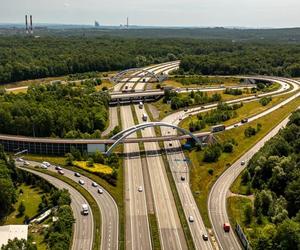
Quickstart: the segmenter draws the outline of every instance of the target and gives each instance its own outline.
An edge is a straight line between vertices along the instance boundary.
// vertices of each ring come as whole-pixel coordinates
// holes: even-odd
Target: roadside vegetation
[[[255,249],[266,249],[270,248],[289,249],[298,249],[300,242],[299,236],[300,228],[300,221],[299,190],[300,180],[299,171],[300,165],[299,150],[300,140],[299,136],[300,130],[300,111],[297,111],[292,114],[288,126],[282,130],[274,137],[265,144],[252,158],[249,162],[247,168],[241,175],[234,185],[233,190],[241,193],[254,194],[253,202],[242,197],[229,199],[235,199],[235,202],[230,201],[229,206],[232,218],[241,224]],[[238,206],[237,202],[242,206]]]
[[[190,152],[186,152],[191,160],[191,170],[190,174],[191,180],[191,187],[196,201],[206,226],[210,227],[207,211],[207,201],[210,188],[223,171],[232,164],[244,153],[257,142],[290,113],[296,109],[300,104],[300,100],[296,99],[283,107],[255,121],[251,122],[246,126],[242,126],[237,128],[220,133],[217,136],[219,144],[205,149],[201,151],[194,150]],[[245,129],[250,126],[257,128],[258,123],[260,128],[259,132],[255,135],[250,137],[245,137]],[[232,152],[224,152],[225,144],[229,143],[232,143]],[[212,155],[210,160],[205,159],[205,154]]]
[[[29,237],[28,242],[18,241],[11,241],[2,249],[16,249],[14,248],[9,248],[19,244],[27,246],[25,249],[68,249],[72,241],[72,230],[74,221],[72,212],[70,206],[71,199],[67,190],[58,190],[49,183],[42,179],[30,173],[16,168],[13,160],[7,156],[1,147],[0,152],[0,204],[0,224],[23,224],[40,213],[48,209],[56,207],[52,212],[52,216],[58,217],[58,221],[47,220],[41,224],[35,224],[29,227]],[[47,224],[47,229],[42,226]],[[35,229],[31,233],[31,227]]]

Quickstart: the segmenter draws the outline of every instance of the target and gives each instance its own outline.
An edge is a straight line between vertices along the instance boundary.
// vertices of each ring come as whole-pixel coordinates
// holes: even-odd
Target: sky
[[[96,19],[102,25],[116,25],[125,24],[127,15],[129,18],[129,23],[133,25],[154,26],[173,26],[214,27],[218,26],[227,27],[275,28],[276,27],[300,27],[300,0],[191,0],[151,0],[147,1],[143,0],[7,0],[0,0],[0,23],[23,23],[25,14],[32,14],[35,23],[72,24],[93,24]]]

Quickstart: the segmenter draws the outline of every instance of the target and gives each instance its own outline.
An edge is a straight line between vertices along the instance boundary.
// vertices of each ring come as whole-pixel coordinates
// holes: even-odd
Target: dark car
[[[202,237],[204,241],[208,241],[208,236],[205,234],[203,234]]]
[[[247,123],[248,122],[248,118],[245,118],[241,120],[241,123]]]

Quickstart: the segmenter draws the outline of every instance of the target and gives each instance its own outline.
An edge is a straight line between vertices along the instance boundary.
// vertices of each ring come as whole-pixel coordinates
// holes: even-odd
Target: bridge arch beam
[[[110,147],[106,152],[107,155],[110,155],[114,149],[116,147],[121,143],[122,143],[124,139],[125,139],[132,134],[143,129],[153,127],[159,126],[162,127],[169,127],[175,129],[176,129],[182,133],[190,136],[195,140],[197,144],[202,145],[202,141],[194,135],[191,132],[172,124],[167,123],[163,122],[149,122],[147,123],[143,123],[129,128],[119,133],[111,138],[111,139],[115,139],[118,138]]]

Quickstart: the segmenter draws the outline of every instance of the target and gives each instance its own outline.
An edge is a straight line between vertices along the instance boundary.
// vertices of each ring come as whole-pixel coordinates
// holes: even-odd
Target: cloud
[[[66,2],[64,3],[64,7],[66,7],[66,8],[70,6],[70,4]]]

